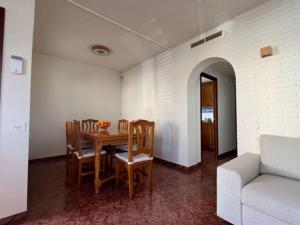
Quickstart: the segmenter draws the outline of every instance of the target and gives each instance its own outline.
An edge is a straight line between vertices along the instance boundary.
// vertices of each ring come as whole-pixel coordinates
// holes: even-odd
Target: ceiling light
[[[100,45],[95,45],[91,47],[91,51],[96,55],[104,56],[108,56],[111,52],[111,51],[108,47]]]

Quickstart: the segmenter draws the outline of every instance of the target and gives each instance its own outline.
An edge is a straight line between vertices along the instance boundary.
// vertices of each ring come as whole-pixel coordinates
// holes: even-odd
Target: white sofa
[[[224,164],[218,167],[217,172],[217,215],[227,221],[235,225],[300,225],[300,139],[267,135],[260,136],[260,155],[247,153]]]

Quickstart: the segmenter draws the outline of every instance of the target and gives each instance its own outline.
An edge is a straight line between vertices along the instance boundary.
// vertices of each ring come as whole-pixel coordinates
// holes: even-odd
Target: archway
[[[187,117],[188,145],[189,157],[188,155],[189,165],[194,165],[201,162],[201,130],[200,126],[201,122],[200,109],[200,74],[204,71],[211,66],[222,62],[228,64],[232,69],[234,76],[236,76],[234,68],[232,64],[227,60],[223,58],[217,57],[213,57],[204,60],[196,65],[192,71],[188,80],[187,89],[187,104],[188,108],[187,113]],[[235,111],[236,113],[236,108]]]

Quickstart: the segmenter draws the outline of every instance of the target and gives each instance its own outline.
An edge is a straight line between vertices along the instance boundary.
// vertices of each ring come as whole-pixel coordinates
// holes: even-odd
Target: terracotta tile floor
[[[137,188],[137,193],[133,201],[128,199],[127,186],[124,184],[117,188],[113,181],[102,186],[101,193],[97,195],[94,194],[93,189],[92,178],[85,180],[83,187],[80,190],[75,187],[67,187],[65,184],[65,160],[60,160],[45,162],[35,162],[30,165],[29,174],[29,183],[28,216],[26,220],[23,224],[53,224],[57,225],[64,224],[113,224],[144,225],[148,224],[163,225],[201,224],[205,225],[214,224],[228,224],[216,216],[216,166],[230,159],[230,157],[223,160],[206,162],[192,174],[188,175],[160,164],[154,163],[154,191],[151,195],[147,189],[146,185],[140,184]]]

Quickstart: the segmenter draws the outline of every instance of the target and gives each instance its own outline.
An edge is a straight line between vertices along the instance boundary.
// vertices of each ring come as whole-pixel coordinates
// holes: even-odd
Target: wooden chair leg
[[[133,199],[133,170],[131,165],[129,165],[128,168],[128,176],[129,192],[129,198],[132,199]]]
[[[120,172],[119,163],[118,160],[115,164],[115,168],[116,172],[115,170],[116,176],[116,186],[119,186],[119,174]]]
[[[101,158],[103,167],[102,170],[103,168],[103,173],[106,177],[107,175],[107,155]]]
[[[152,192],[153,188],[153,181],[152,166],[152,162],[150,162],[148,166],[148,171],[149,185],[149,191]]]
[[[78,168],[78,185],[80,188],[81,184],[81,178],[82,168],[82,164],[79,160],[78,165],[79,163]]]
[[[73,182],[75,180],[76,174],[78,167],[77,165],[78,161],[76,159],[74,154],[72,154],[71,157],[71,163],[70,167],[71,171],[71,182]]]
[[[110,146],[110,154],[111,152],[109,159],[109,169],[111,170],[113,167],[113,158],[115,154],[115,147],[114,146]]]
[[[67,183],[69,181],[70,173],[70,157],[67,149],[66,162],[66,169]]]

